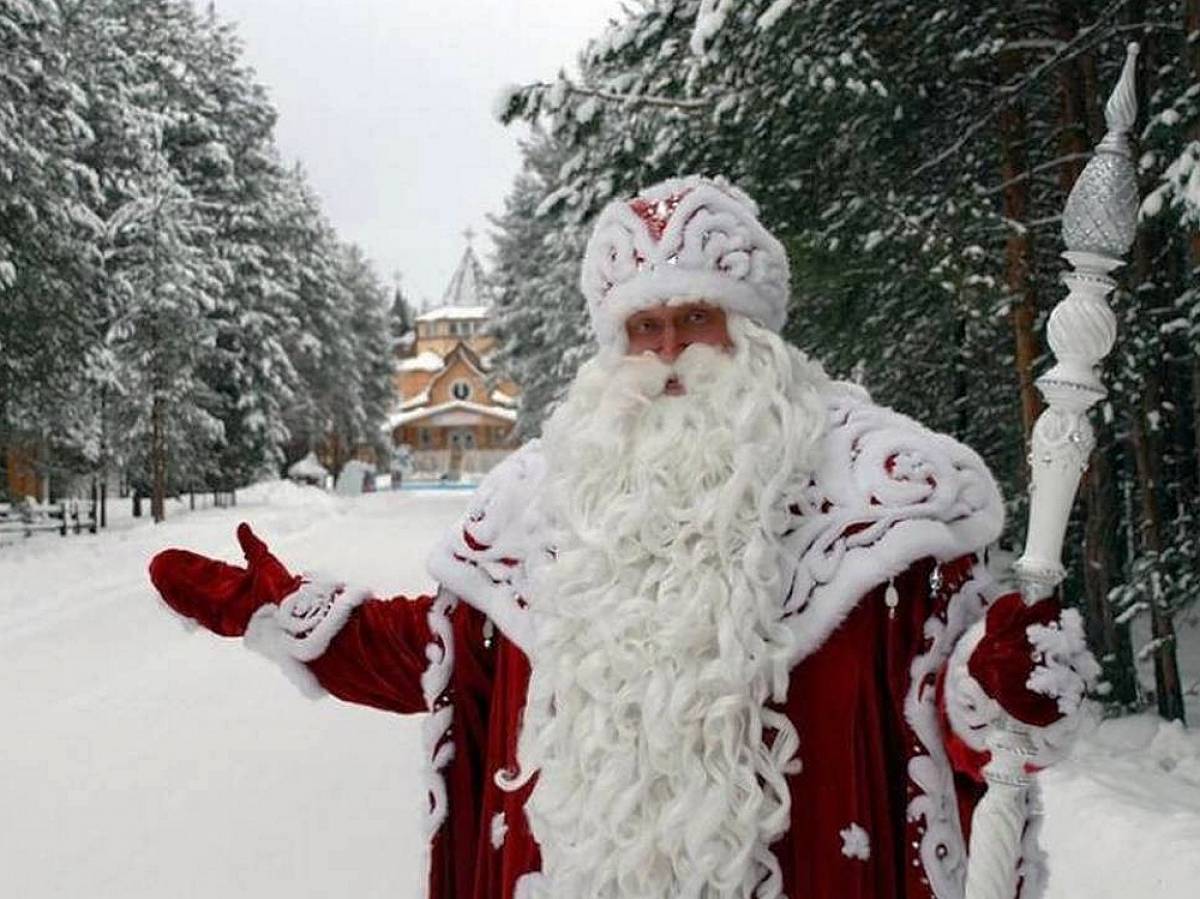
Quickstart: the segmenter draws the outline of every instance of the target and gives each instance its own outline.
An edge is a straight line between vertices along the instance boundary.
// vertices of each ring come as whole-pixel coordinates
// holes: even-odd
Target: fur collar
[[[864,390],[846,383],[833,383],[827,391],[828,427],[822,441],[819,466],[801,495],[789,500],[789,526],[780,536],[794,549],[792,570],[784,574],[790,587],[782,600],[786,619],[798,637],[797,662],[819,647],[864,594],[926,556],[945,561],[981,550],[999,537],[1003,526],[1003,501],[994,480],[978,454],[948,436],[934,433],[906,416],[873,404]],[[510,641],[528,652],[534,637],[526,600],[532,567],[554,556],[538,513],[538,498],[545,465],[539,440],[528,443],[484,478],[462,521],[439,541],[427,562],[429,572],[443,586],[488,616]]]

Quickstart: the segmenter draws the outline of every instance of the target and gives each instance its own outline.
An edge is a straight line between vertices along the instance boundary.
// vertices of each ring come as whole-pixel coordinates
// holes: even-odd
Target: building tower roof
[[[483,269],[471,245],[471,240],[474,235],[469,228],[466,233],[468,243],[457,267],[443,295],[441,302],[441,307],[477,307],[489,305]]]

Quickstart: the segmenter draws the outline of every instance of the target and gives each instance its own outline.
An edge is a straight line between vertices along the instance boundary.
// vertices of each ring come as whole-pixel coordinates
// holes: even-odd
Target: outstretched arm
[[[430,665],[429,651],[436,645],[430,623],[434,600],[432,596],[380,598],[313,581],[275,607],[264,608],[253,617],[246,635],[248,645],[280,663],[309,695],[328,693],[344,700],[398,713],[417,713],[429,710],[421,679]]]
[[[151,562],[149,576],[163,598],[174,611],[223,636],[244,636],[248,645],[280,663],[308,695],[332,694],[346,700],[400,713],[424,712],[428,707],[421,682],[432,660],[445,650],[433,597],[380,599],[337,583],[290,574],[244,523],[237,532],[248,565],[243,568],[175,548],[159,553]]]

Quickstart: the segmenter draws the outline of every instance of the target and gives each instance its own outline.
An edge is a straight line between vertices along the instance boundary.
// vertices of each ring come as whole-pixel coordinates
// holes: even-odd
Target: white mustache
[[[675,384],[684,392],[689,392],[715,379],[721,368],[732,361],[728,351],[705,344],[693,344],[685,349],[673,362],[666,362],[650,352],[627,358],[614,374],[614,390],[636,402],[648,403],[666,394],[670,385]]]

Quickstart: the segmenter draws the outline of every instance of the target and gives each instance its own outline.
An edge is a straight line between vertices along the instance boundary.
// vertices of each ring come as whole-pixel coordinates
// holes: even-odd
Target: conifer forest
[[[521,385],[519,434],[532,438],[593,345],[577,278],[591,220],[608,201],[671,175],[722,175],[749,193],[791,256],[793,300],[785,335],[837,376],[863,384],[877,400],[968,443],[989,463],[1010,503],[1004,549],[1019,554],[1026,522],[1029,434],[1043,403],[1033,381],[1048,366],[1045,319],[1064,294],[1061,217],[1068,192],[1105,131],[1104,104],[1132,41],[1139,44],[1136,145],[1141,201],[1137,238],[1113,300],[1120,334],[1102,375],[1109,392],[1092,417],[1098,438],[1068,533],[1065,602],[1082,610],[1093,650],[1104,667],[1101,696],[1114,712],[1154,707],[1166,718],[1183,718],[1184,696],[1200,689],[1179,676],[1176,636],[1200,611],[1200,0],[740,0],[630,0],[622,16],[543,81],[498,89],[495,113],[522,143],[523,165],[491,227],[497,371]],[[0,464],[22,457],[59,480],[116,476],[150,498],[157,518],[165,496],[193,490],[228,490],[281,471],[315,446],[385,445],[396,327],[387,290],[362,251],[339,237],[300,168],[284,161],[274,142],[276,113],[231,27],[207,5],[178,0],[0,0]]]
[[[1137,240],[1114,303],[1121,330],[1103,375],[1109,394],[1094,420],[1098,436],[1066,545],[1069,557],[1065,599],[1083,611],[1093,649],[1105,667],[1104,696],[1114,709],[1154,706],[1167,718],[1183,717],[1183,694],[1200,688],[1180,681],[1175,654],[1175,624],[1197,615],[1200,584],[1200,3],[1195,0],[1048,0],[1044,2],[915,2],[658,0],[637,5],[627,19],[581,51],[575,73],[508,91],[498,101],[498,115],[532,125],[521,172],[499,217],[496,280],[505,363],[524,389],[521,427],[530,436],[589,351],[586,313],[576,287],[577,265],[592,217],[604,203],[664,177],[689,173],[722,174],[752,195],[791,254],[793,299],[786,335],[838,376],[860,382],[880,401],[961,439],[985,456],[1009,500],[1007,546],[1019,554],[1026,522],[1027,445],[1041,402],[1033,379],[1048,367],[1044,328],[1049,311],[1064,296],[1061,217],[1068,192],[1105,130],[1104,105],[1131,41],[1139,43],[1137,156],[1142,200]],[[1154,669],[1138,683],[1135,664]]]

